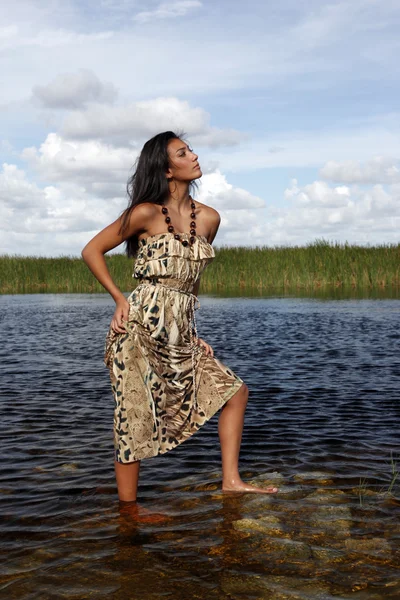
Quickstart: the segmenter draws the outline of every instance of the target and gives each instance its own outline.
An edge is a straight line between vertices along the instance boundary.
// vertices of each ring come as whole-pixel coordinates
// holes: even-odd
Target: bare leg
[[[259,488],[243,482],[239,475],[238,464],[241,441],[244,422],[244,416],[248,398],[248,387],[244,382],[241,387],[223,407],[220,414],[218,426],[219,436],[221,445],[222,463],[222,491],[229,491],[263,493],[274,493],[279,490],[275,487]]]
[[[119,511],[122,516],[126,516],[132,519],[136,522],[149,523],[159,523],[172,520],[171,517],[150,511],[137,503],[137,493],[140,465],[140,461],[123,464],[114,460],[115,469],[118,491],[119,501]]]
[[[117,483],[119,500],[125,502],[131,502],[136,501],[140,466],[140,461],[123,464],[114,460],[115,471]]]

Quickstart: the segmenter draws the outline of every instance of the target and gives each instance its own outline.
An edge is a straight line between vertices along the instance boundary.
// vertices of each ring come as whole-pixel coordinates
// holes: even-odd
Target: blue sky
[[[165,129],[184,129],[197,153],[204,173],[197,199],[218,209],[222,218],[215,245],[304,245],[317,239],[364,244],[398,243],[400,219],[400,155],[399,66],[398,61],[400,6],[397,1],[369,0],[299,2],[178,0],[170,2],[101,0],[87,2],[35,0],[22,0],[0,8],[0,65],[2,84],[0,120],[0,253],[56,256],[77,255],[91,236],[117,218],[127,201],[123,191],[132,164],[146,139]]]

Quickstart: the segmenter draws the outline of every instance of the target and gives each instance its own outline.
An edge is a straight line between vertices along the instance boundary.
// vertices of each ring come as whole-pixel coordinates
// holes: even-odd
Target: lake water
[[[202,295],[196,317],[200,336],[209,342],[219,358],[243,377],[250,390],[241,455],[241,473],[246,481],[276,481],[281,489],[277,495],[221,494],[217,415],[196,434],[172,452],[142,462],[139,492],[140,507],[151,512],[138,516],[119,506],[114,474],[112,433],[113,401],[107,370],[102,361],[104,338],[115,307],[109,295],[12,295],[0,297],[1,443],[0,492],[1,547],[0,562],[0,596],[7,599],[108,598],[119,600],[169,598],[176,600],[256,598],[275,599],[400,599],[400,488],[396,473],[400,466],[400,340],[398,299],[222,298]]]

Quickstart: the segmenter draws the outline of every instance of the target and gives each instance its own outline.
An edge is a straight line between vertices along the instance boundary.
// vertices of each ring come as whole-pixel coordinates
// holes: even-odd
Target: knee
[[[246,383],[244,382],[243,381],[241,388],[240,386],[239,390],[241,393],[243,395],[247,397],[248,397],[249,393],[249,389]]]
[[[246,404],[247,404],[249,393],[249,389],[247,385],[243,382],[241,387],[240,390],[242,395],[244,399]]]
[[[224,407],[227,406],[234,408],[246,408],[247,403],[248,399],[248,389],[247,385],[243,382],[243,383],[237,392],[229,399]]]
[[[247,385],[243,382],[237,393],[236,393],[234,397],[235,399],[235,404],[245,408],[247,404],[248,400],[249,391]]]

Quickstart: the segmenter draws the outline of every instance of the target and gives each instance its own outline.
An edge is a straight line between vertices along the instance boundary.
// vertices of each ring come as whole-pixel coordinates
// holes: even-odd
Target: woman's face
[[[170,141],[168,145],[168,153],[170,161],[170,166],[167,172],[167,177],[172,177],[176,180],[183,181],[190,181],[198,178],[202,176],[202,172],[198,162],[198,156],[186,143],[179,139],[175,138]]]

